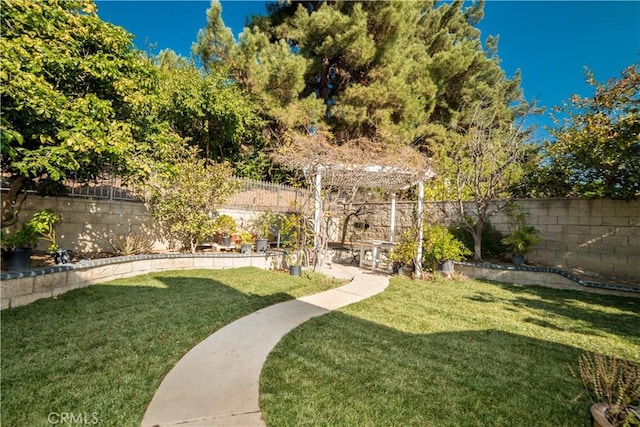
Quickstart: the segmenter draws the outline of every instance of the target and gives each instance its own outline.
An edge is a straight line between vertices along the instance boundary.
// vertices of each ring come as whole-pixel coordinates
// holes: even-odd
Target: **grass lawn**
[[[27,306],[1,311],[1,425],[6,426],[49,426],[48,416],[53,413],[51,420],[60,423],[60,413],[73,413],[76,423],[122,426],[139,426],[146,408],[163,377],[190,348],[221,327],[260,308],[295,297],[322,291],[338,285],[320,276],[302,278],[251,268],[228,270],[201,270],[158,273],[96,285],[64,294],[56,299],[42,300]]]
[[[325,425],[332,426],[582,426],[588,404],[586,397],[571,402],[581,389],[580,383],[570,375],[569,366],[576,368],[579,356],[586,350],[600,352],[640,362],[640,299],[625,298],[543,288],[490,283],[476,280],[423,282],[394,278],[385,292],[362,302],[311,320],[287,335],[269,356],[261,377],[261,407],[268,426]]]

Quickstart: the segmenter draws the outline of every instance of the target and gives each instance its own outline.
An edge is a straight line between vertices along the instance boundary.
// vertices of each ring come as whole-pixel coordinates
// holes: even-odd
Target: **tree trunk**
[[[2,204],[2,228],[15,224],[18,220],[18,215],[22,205],[27,196],[27,192],[25,191],[26,179],[23,177],[18,177],[10,183],[11,185],[6,197],[3,197]]]
[[[474,245],[474,261],[482,261],[482,233],[484,226],[484,221],[479,217],[475,227],[475,232],[473,233]]]

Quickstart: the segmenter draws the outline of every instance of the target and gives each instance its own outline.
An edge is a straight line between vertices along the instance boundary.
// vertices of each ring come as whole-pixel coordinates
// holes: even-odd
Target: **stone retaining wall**
[[[573,277],[565,272],[553,271],[555,269],[535,268],[528,267],[521,268],[510,266],[488,265],[478,265],[467,263],[456,263],[455,270],[470,278],[485,279],[507,284],[535,285],[567,290],[577,290],[595,293],[610,294],[636,298],[640,298],[640,287],[628,287],[602,284],[586,281]]]
[[[166,255],[144,255],[106,258],[93,261],[82,261],[78,263],[20,271],[10,272],[0,274],[0,310],[28,304],[39,299],[54,297],[75,289],[86,287],[92,284],[154,272],[170,270],[201,269],[220,269],[252,266],[265,269],[271,268],[272,263],[271,256],[279,256],[275,254],[268,257],[263,254],[242,255],[236,254],[170,254]]]

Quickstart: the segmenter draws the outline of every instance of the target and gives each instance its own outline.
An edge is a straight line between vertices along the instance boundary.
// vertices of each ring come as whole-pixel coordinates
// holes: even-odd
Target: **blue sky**
[[[479,25],[483,40],[489,35],[500,36],[498,54],[502,61],[502,67],[510,78],[518,68],[522,73],[522,86],[527,99],[537,98],[539,104],[548,108],[559,105],[573,94],[592,95],[592,91],[585,82],[584,66],[589,67],[600,82],[617,77],[626,66],[640,62],[640,1],[508,1],[488,0],[485,5],[485,17]],[[136,46],[147,51],[149,43],[155,44],[155,54],[166,47],[184,56],[189,56],[192,43],[196,40],[198,30],[205,25],[209,1],[111,1],[96,1],[101,19],[123,27],[135,35]],[[241,32],[248,14],[266,14],[265,1],[222,1],[224,22],[236,36]],[[543,118],[539,123],[548,124]]]

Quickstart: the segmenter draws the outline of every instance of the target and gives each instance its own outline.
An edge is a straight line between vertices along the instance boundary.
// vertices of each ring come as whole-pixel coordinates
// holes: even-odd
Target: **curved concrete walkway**
[[[262,367],[268,355],[284,335],[309,319],[367,298],[383,291],[388,285],[388,277],[353,267],[334,265],[332,269],[323,271],[329,275],[352,278],[350,283],[339,288],[281,303],[259,310],[222,328],[190,350],[165,377],[147,409],[142,422],[143,427],[162,426],[264,426],[259,406],[259,379]]]

